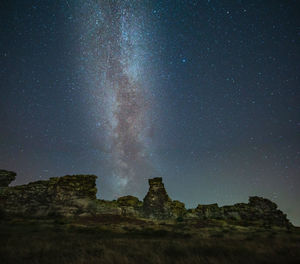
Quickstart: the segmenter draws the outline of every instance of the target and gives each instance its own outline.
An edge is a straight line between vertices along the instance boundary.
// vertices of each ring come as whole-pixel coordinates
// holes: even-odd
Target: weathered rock
[[[16,176],[16,173],[11,171],[1,170],[0,171],[0,188],[3,187],[8,187],[11,182],[15,180]]]
[[[271,201],[267,199],[261,197],[253,196],[254,197],[249,197],[249,206],[253,207],[262,212],[273,211],[275,211],[277,209],[277,205]]]
[[[91,201],[88,208],[88,212],[95,216],[104,215],[120,215],[122,214],[122,210],[115,200],[111,201],[103,200],[95,200]]]
[[[124,216],[136,217],[140,217],[142,213],[142,207],[143,203],[136,197],[129,195],[128,196],[124,196],[117,199],[117,203],[118,205],[121,209],[121,214]]]
[[[100,200],[96,199],[96,176],[92,175],[77,175],[54,178],[44,181],[37,181],[24,185],[8,187],[9,183],[15,179],[16,173],[3,170],[0,170],[0,215],[43,216],[79,216],[83,217],[94,216],[101,217],[107,215],[129,216],[135,218],[146,217],[154,219],[176,219],[181,221],[221,219],[228,222],[240,225],[256,225],[271,226],[290,227],[291,225],[285,214],[278,210],[276,204],[267,199],[255,196],[249,198],[249,203],[238,203],[231,206],[225,206],[219,207],[218,204],[202,205],[199,204],[196,209],[185,209],[185,205],[179,201],[172,201],[166,191],[161,178],[157,178],[149,179],[149,190],[142,203],[137,197],[128,195],[121,197],[116,200],[110,201]]]
[[[8,214],[17,214],[42,216],[51,214],[69,216],[79,213],[85,209],[84,204],[88,205],[87,201],[95,199],[97,191],[95,183],[96,176],[92,175],[76,175],[70,176],[68,175],[63,177],[51,178],[49,180],[33,182],[29,184],[6,188],[1,192],[0,201],[0,207]]]
[[[119,197],[117,200],[117,204],[120,206],[127,206],[138,207],[142,205],[142,202],[136,197],[129,195],[127,196]]]
[[[241,203],[230,206],[225,206],[221,207],[222,213],[222,219],[229,220],[240,220],[243,218],[247,218],[247,215],[251,214],[251,208],[249,208],[248,204]]]
[[[277,205],[271,201],[267,199],[260,197],[255,196],[249,198],[249,202],[248,204],[251,209],[252,214],[247,217],[250,218],[256,221],[261,220],[259,221],[263,221],[264,225],[273,226],[271,225],[278,226],[291,226],[291,224],[284,213],[281,211],[277,209]]]
[[[182,218],[186,215],[187,211],[185,207],[185,204],[179,201],[175,200],[173,201],[172,201],[170,205],[171,213],[171,217],[174,218]]]
[[[222,220],[234,222],[240,225],[252,225],[275,226],[287,227],[291,226],[291,224],[284,214],[278,209],[276,204],[267,199],[259,197],[249,197],[249,203],[238,203],[234,205],[228,206],[224,206],[220,207],[216,204],[204,205],[198,205],[197,208],[188,210],[186,216],[185,214],[185,219],[192,219],[196,218],[204,220],[211,219]]]
[[[163,178],[158,178],[149,179],[149,186],[150,184],[149,190],[143,201],[143,207],[144,213],[147,217],[160,219],[169,218],[171,215],[171,200],[168,195],[163,184],[162,179]]]
[[[269,200],[264,198],[255,196],[249,198],[249,203],[247,204],[243,203],[239,203],[231,206],[223,206],[221,209],[223,214],[222,218],[226,220],[237,220],[241,222],[247,224],[257,224],[267,226],[280,226],[287,227],[291,226],[291,224],[284,213],[277,209],[277,205]]]
[[[197,219],[198,221],[199,217],[198,213],[197,213],[195,208],[189,208],[191,209],[187,209],[186,212],[185,216],[184,217],[185,220],[188,220]]]
[[[195,210],[196,213],[200,219],[221,219],[222,217],[222,211],[218,205],[219,204],[215,203],[213,204],[205,205],[201,205],[199,204]]]

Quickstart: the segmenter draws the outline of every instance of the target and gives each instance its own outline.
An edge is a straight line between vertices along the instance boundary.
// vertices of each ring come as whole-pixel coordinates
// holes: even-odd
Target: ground
[[[264,228],[260,227],[232,225],[221,221],[193,221],[188,223],[179,221],[154,221],[143,219],[134,219],[118,216],[104,215],[100,217],[89,217],[73,219],[54,218],[50,219],[24,219],[18,218],[1,220],[0,233],[0,263],[4,264],[9,263],[16,264],[21,263],[44,264],[42,263],[69,264],[97,263],[114,264],[121,263],[127,264],[168,263],[172,264],[217,263],[300,263],[300,228],[283,229],[272,227]]]

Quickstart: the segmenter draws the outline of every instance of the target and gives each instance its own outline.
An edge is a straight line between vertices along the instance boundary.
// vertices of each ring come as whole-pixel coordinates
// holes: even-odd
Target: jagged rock
[[[222,211],[220,207],[219,207],[217,203],[213,203],[215,204],[204,205],[200,205],[200,203],[195,210],[196,213],[200,219],[221,219],[222,217]]]
[[[17,174],[15,172],[3,170],[0,170],[0,188],[3,187],[8,187],[11,182],[15,180]]]
[[[195,209],[185,209],[185,205],[179,201],[172,201],[166,191],[161,178],[157,178],[149,179],[149,190],[142,203],[138,198],[128,195],[113,201],[100,200],[96,199],[96,176],[92,175],[69,175],[62,177],[51,178],[45,181],[37,181],[24,185],[8,187],[9,183],[15,179],[16,173],[3,170],[0,170],[0,215],[43,216],[80,216],[84,217],[91,216],[111,215],[128,216],[136,218],[142,217],[146,217],[154,219],[176,219],[181,221],[208,220],[212,219],[228,221],[241,225],[255,225],[287,227],[288,228],[292,226],[286,216],[282,211],[278,210],[276,204],[267,199],[255,196],[249,198],[249,203],[240,203],[230,206],[225,206],[219,207],[218,204],[203,205],[199,204]]]
[[[222,213],[222,219],[229,220],[240,220],[243,218],[245,219],[249,214],[251,210],[251,208],[249,208],[248,204],[241,203],[230,206],[225,206],[221,207]]]
[[[240,221],[242,223],[253,224],[257,224],[267,226],[280,226],[287,227],[291,226],[291,224],[284,213],[277,209],[277,205],[269,200],[264,198],[255,196],[249,198],[249,203],[247,204],[243,203],[239,203],[232,206],[224,206],[221,208],[223,212],[223,219],[227,219],[236,220]]]
[[[97,189],[95,184],[96,176],[92,175],[72,175],[74,176],[66,175],[68,176],[51,178],[49,180],[33,182],[25,185],[16,186],[7,188],[2,191],[0,199],[0,207],[9,214],[39,215],[40,216],[51,214],[69,216],[74,215],[83,211],[85,206],[82,204],[87,204],[89,200],[97,199],[96,198]]]
[[[145,215],[151,218],[155,218],[162,219],[170,217],[171,213],[171,202],[172,202],[167,193],[161,178],[157,177],[158,178],[149,179],[149,186],[150,184],[149,190],[145,197],[143,201],[143,208]]]
[[[267,199],[260,197],[255,196],[249,198],[249,202],[248,204],[251,209],[252,213],[253,214],[248,216],[252,218],[250,219],[263,221],[264,225],[273,226],[271,225],[280,226],[291,226],[291,224],[284,213],[281,211],[277,209],[277,205],[271,201]]]
[[[238,224],[252,225],[275,226],[289,227],[291,224],[284,214],[278,209],[276,204],[267,199],[259,197],[249,197],[249,203],[238,203],[234,205],[230,206],[224,206],[220,207],[216,204],[206,205],[198,205],[196,209],[191,209],[187,211],[186,218],[188,219],[195,218],[195,216],[201,219],[222,219],[228,221],[234,221]]]
[[[186,215],[187,211],[185,207],[185,204],[179,201],[175,200],[173,201],[172,201],[170,205],[171,209],[171,214],[172,218],[182,218]]]
[[[117,199],[117,203],[118,205],[121,209],[121,214],[124,216],[136,217],[140,217],[141,215],[142,205],[143,203],[136,197],[129,195],[128,196],[124,196]]]
[[[254,197],[249,197],[249,206],[253,207],[262,212],[273,211],[275,211],[277,209],[277,205],[271,201],[267,199],[261,197],[253,196]]]

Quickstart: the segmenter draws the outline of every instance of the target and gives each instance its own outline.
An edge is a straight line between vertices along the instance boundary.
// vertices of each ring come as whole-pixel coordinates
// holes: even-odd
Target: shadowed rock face
[[[259,221],[257,220],[263,221],[265,225],[287,226],[291,225],[289,221],[286,216],[281,210],[277,209],[277,205],[271,201],[267,199],[260,197],[255,196],[249,198],[249,202],[248,204],[249,206],[252,210],[253,214],[248,216],[248,217],[255,221]]]
[[[263,212],[272,211],[276,211],[277,207],[277,205],[271,201],[267,199],[261,197],[253,196],[254,197],[249,197],[249,206],[250,206],[257,209],[258,210]]]
[[[0,188],[3,187],[8,187],[8,186],[11,182],[15,180],[16,176],[16,173],[11,171],[1,170],[0,171]]]

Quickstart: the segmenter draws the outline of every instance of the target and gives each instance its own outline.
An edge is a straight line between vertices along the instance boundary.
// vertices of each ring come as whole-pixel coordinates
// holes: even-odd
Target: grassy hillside
[[[193,223],[195,224],[155,222],[114,217],[113,219],[108,216],[97,219],[66,220],[62,219],[50,220],[45,219],[37,220],[26,220],[18,219],[2,221],[0,229],[0,263],[5,264],[31,263],[36,264],[48,263],[63,264],[103,263],[108,264],[119,263],[134,264],[153,263],[157,264],[164,263],[176,264],[214,263],[300,263],[300,230],[296,228],[292,230],[285,230],[271,228],[267,229],[225,225]]]

